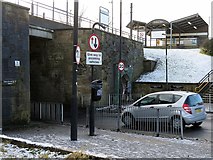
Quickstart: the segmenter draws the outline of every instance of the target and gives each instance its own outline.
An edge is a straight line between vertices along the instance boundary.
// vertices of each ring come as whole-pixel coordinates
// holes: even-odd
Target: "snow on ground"
[[[206,55],[199,53],[201,49],[168,49],[167,53],[168,61],[168,82],[183,83],[198,83],[211,69],[211,56]],[[141,76],[137,81],[138,82],[165,82],[166,80],[166,53],[165,49],[151,49],[145,48],[144,51],[144,55],[146,59],[153,59],[157,61],[157,65],[155,70],[152,72],[142,75]]]
[[[11,144],[7,143],[0,143],[0,157],[3,158],[64,158],[68,156],[68,154],[62,154],[59,152],[52,152],[48,150],[46,150],[39,148],[27,148],[19,147],[16,145]]]
[[[14,137],[18,138],[23,141],[22,139],[26,139],[34,143],[54,145],[55,147],[66,148],[73,151],[78,151],[89,154],[95,156],[106,158],[106,157],[111,158],[211,158],[211,143],[207,141],[184,140],[172,138],[167,138],[147,136],[138,134],[117,132],[112,132],[112,131],[96,129],[96,136],[88,136],[89,129],[84,127],[78,127],[78,141],[70,141],[70,125],[58,125],[44,124],[42,126],[24,130],[12,131],[8,131],[4,133],[6,135],[10,137]]]

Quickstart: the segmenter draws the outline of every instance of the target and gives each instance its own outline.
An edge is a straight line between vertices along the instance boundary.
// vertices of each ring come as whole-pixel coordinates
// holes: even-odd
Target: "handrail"
[[[210,78],[213,73],[213,70],[209,71],[198,83],[198,85],[195,89],[195,91],[199,93],[207,86],[208,86],[211,81]]]
[[[210,76],[213,72],[213,70],[210,71],[198,82],[201,83],[205,81],[205,79],[206,79],[210,77]]]

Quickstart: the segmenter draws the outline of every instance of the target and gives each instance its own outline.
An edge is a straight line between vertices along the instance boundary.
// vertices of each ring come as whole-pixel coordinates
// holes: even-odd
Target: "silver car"
[[[182,118],[182,123],[184,127],[191,124],[197,127],[201,125],[202,123],[206,118],[207,114],[206,115],[204,104],[202,99],[200,95],[196,93],[192,92],[180,91],[163,91],[161,92],[157,92],[149,94],[139,99],[132,104],[128,106],[123,110],[121,118],[122,121],[125,125],[130,126],[136,124],[137,122],[146,121],[147,119],[151,120],[156,121],[157,117],[161,122],[164,121],[168,121],[172,126],[172,127],[176,128],[181,126],[180,123]]]

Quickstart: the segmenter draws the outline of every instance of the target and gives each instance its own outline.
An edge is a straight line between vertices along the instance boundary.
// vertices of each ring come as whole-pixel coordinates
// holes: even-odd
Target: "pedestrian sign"
[[[119,62],[118,67],[119,71],[123,71],[125,67],[124,62],[120,61],[122,62]]]
[[[76,59],[76,63],[79,64],[80,62],[80,48],[77,44],[75,57]]]

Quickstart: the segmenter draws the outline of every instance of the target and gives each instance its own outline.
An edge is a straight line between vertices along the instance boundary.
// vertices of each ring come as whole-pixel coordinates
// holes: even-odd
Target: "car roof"
[[[189,95],[198,94],[194,92],[184,91],[162,91],[158,92],[154,92],[147,95],[163,94],[171,94],[184,95]]]

